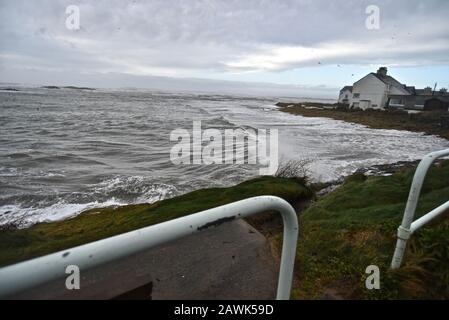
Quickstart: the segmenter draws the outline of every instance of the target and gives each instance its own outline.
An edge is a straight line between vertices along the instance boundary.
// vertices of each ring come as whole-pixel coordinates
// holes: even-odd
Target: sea
[[[139,203],[149,203],[183,194],[201,188],[230,186],[259,175],[259,166],[252,164],[174,164],[170,157],[171,151],[175,144],[170,138],[174,130],[181,129],[191,133],[194,121],[201,121],[203,129],[240,129],[244,132],[259,129],[278,130],[279,161],[304,160],[309,164],[311,178],[316,181],[333,181],[367,166],[419,159],[429,152],[449,147],[449,141],[435,136],[405,131],[371,129],[364,126],[326,118],[308,118],[280,112],[276,106],[278,101],[298,101],[333,102],[319,99],[244,96],[204,93],[179,93],[137,89],[98,89],[94,90],[54,89],[19,86],[16,91],[0,90],[0,225],[20,218],[29,226],[36,223],[70,218],[87,209]]]

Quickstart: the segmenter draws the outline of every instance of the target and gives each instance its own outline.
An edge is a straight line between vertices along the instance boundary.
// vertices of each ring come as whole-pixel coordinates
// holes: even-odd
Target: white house
[[[351,86],[345,86],[340,92],[339,96],[338,103],[350,105],[352,100],[352,93],[353,87]]]
[[[382,67],[375,73],[371,73],[354,83],[352,90],[352,98],[346,103],[352,108],[359,108],[365,110],[370,108],[375,109],[382,109],[387,106],[389,97],[391,95],[408,95],[412,94],[408,91],[406,86],[402,84],[392,77],[387,75],[387,67]],[[342,96],[342,92],[340,90],[340,97]],[[344,90],[346,87],[341,90]]]

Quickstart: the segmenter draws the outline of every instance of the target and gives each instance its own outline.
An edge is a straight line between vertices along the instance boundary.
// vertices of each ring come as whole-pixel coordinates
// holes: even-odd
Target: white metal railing
[[[82,271],[156,246],[233,220],[239,219],[270,210],[277,211],[282,215],[284,225],[282,253],[276,300],[289,300],[292,282],[298,235],[298,221],[295,210],[283,199],[271,196],[261,196],[243,200],[176,219],[119,235],[55,253],[45,256],[6,267],[0,269],[0,297],[6,297],[66,276],[65,271],[68,265],[77,265]]]
[[[449,149],[435,152],[429,154],[424,157],[418,166],[415,173],[407,202],[402,222],[398,229],[397,238],[397,242],[394,254],[392,259],[391,266],[392,269],[398,269],[401,265],[405,250],[407,241],[414,232],[439,215],[449,210],[449,201],[431,211],[417,220],[413,221],[422,186],[428,170],[435,160],[449,155]]]

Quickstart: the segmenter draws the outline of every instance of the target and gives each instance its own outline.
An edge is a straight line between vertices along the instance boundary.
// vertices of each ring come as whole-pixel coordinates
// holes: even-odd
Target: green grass
[[[211,208],[254,196],[267,195],[273,195],[281,197],[291,203],[311,198],[313,194],[299,179],[293,179],[266,177],[260,177],[229,188],[216,188],[199,190],[181,196],[151,204],[133,205],[115,208],[92,209],[83,213],[72,219],[57,222],[37,224],[27,229],[4,231],[0,232],[0,266],[6,265],[51,253],[148,226]]]
[[[306,117],[324,117],[354,123],[361,124],[376,129],[387,129],[404,130],[416,132],[423,132],[427,134],[437,135],[445,139],[449,139],[449,128],[442,128],[440,124],[442,116],[449,116],[447,112],[443,113],[433,112],[425,112],[413,114],[409,114],[405,111],[395,110],[384,111],[378,110],[348,110],[339,108],[335,109],[326,109],[320,108],[325,104],[315,103],[292,104],[288,103],[277,103],[281,111]],[[305,108],[301,106],[303,105],[316,108]]]
[[[343,298],[364,299],[406,299],[423,298],[428,299],[449,298],[449,218],[447,213],[413,235],[407,248],[403,267],[396,271],[391,271],[389,267],[396,241],[396,230],[401,221],[414,170],[407,170],[388,177],[366,177],[362,175],[355,175],[347,179],[343,186],[316,202],[300,215],[300,239],[298,243],[296,274],[298,280],[292,296],[298,299],[308,299],[321,298],[330,292]],[[426,180],[417,210],[416,218],[449,200],[449,160],[431,168]],[[378,265],[381,271],[381,290],[366,290],[365,285],[365,268],[370,265]]]
[[[328,293],[349,299],[449,299],[449,218],[447,213],[415,233],[409,241],[403,267],[393,272],[389,268],[396,240],[396,230],[400,223],[413,176],[414,170],[406,170],[387,177],[366,177],[360,174],[347,178],[344,184],[328,195],[316,201],[300,215],[300,237],[298,245],[294,287],[292,297],[298,299],[311,299],[322,298]],[[298,179],[260,177],[229,188],[203,189],[178,197],[151,204],[89,210],[72,219],[58,222],[39,224],[27,229],[0,232],[0,266],[6,265],[140,228],[253,196],[266,195],[276,195],[293,204],[313,198],[313,192]],[[436,207],[449,199],[449,161],[444,161],[432,168],[427,176],[419,203],[416,218]],[[381,290],[367,290],[365,286],[365,268],[370,265],[378,265],[381,271]],[[277,229],[267,237],[278,249],[282,238],[282,229]]]

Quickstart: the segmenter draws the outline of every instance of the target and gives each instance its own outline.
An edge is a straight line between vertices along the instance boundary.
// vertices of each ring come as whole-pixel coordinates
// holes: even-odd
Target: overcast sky
[[[449,1],[445,0],[339,0],[110,0],[82,1],[68,0],[0,0],[0,81],[36,84],[67,84],[106,87],[142,87],[163,89],[224,90],[285,95],[335,97],[340,87],[352,83],[381,65],[389,66],[390,74],[401,82],[422,87],[438,82],[439,86],[449,87]],[[69,4],[80,7],[80,30],[69,30],[66,26],[66,8]],[[380,8],[380,30],[366,29],[366,7],[374,4]],[[206,81],[196,79],[214,79]]]

